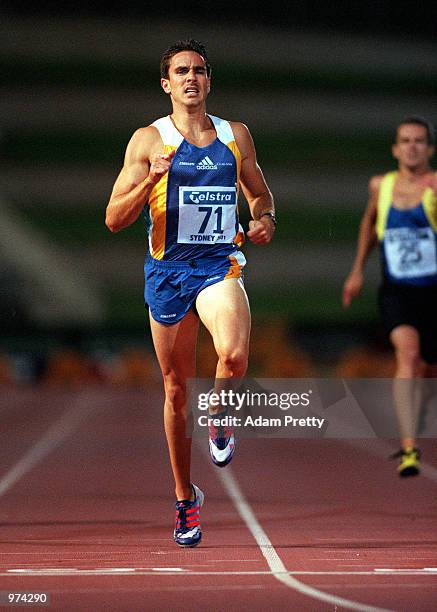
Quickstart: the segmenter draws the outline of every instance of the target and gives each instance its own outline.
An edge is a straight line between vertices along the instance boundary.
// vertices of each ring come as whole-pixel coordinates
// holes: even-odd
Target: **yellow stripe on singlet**
[[[230,149],[234,156],[236,160],[237,174],[237,180],[236,184],[237,190],[237,214],[239,213],[238,200],[240,185],[241,163],[241,154],[235,141],[230,141],[225,145]],[[233,241],[238,247],[242,246],[245,240],[244,232],[238,231]]]
[[[241,162],[241,155],[239,150],[235,141],[231,141],[225,145],[230,149],[234,156],[236,160],[237,168],[237,196],[238,198],[240,184]]]
[[[389,210],[392,204],[393,196],[393,189],[398,174],[397,170],[386,174],[383,178],[380,186],[377,207],[376,232],[379,241],[383,240]]]
[[[153,225],[150,253],[154,258],[159,260],[163,259],[165,249],[166,231],[166,213],[167,193],[168,173],[166,173],[153,189],[149,197],[150,214]],[[176,149],[177,148],[166,144],[164,147],[164,154]]]
[[[431,187],[428,187],[424,192],[422,197],[422,201],[425,213],[428,219],[433,230],[437,233],[437,195]]]
[[[383,241],[389,210],[393,202],[393,193],[394,185],[398,175],[396,170],[385,175],[381,182],[379,193],[377,208],[377,213],[376,230],[378,239]],[[421,201],[423,205],[424,211],[433,230],[437,233],[437,195],[431,187],[427,187],[423,193]]]

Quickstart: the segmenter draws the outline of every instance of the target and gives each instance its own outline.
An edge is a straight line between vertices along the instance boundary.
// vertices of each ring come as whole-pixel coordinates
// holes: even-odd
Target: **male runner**
[[[152,337],[163,377],[165,393],[164,422],[172,469],[175,481],[176,511],[175,542],[182,546],[196,546],[200,541],[199,509],[203,502],[203,493],[190,480],[191,440],[186,434],[187,414],[187,379],[195,376],[195,355],[199,318],[211,334],[218,357],[216,379],[226,379],[245,376],[248,359],[250,324],[250,311],[242,280],[245,259],[239,248],[244,238],[238,220],[237,197],[241,185],[253,218],[247,235],[253,243],[263,245],[271,241],[276,225],[272,195],[257,163],[255,149],[250,133],[244,124],[226,121],[206,114],[206,100],[211,86],[211,70],[205,47],[195,40],[178,41],[166,50],[161,59],[161,85],[172,103],[172,114],[136,131],[128,144],[123,168],[115,182],[107,209],[106,224],[113,233],[131,225],[148,205],[147,215],[150,219],[149,252],[145,265],[145,299],[149,306]],[[221,467],[229,463],[234,449],[234,435],[220,429],[210,434],[210,451],[213,461]]]
[[[369,202],[361,222],[356,256],[351,271],[344,284],[343,291],[343,304],[346,308],[360,292],[363,284],[364,265],[374,245],[379,242],[381,253],[383,281],[379,290],[378,301],[384,327],[394,348],[396,359],[394,397],[400,428],[401,450],[392,457],[400,457],[398,472],[401,477],[417,475],[420,469],[420,452],[416,445],[416,427],[418,404],[414,379],[424,375],[427,363],[427,375],[435,375],[437,359],[437,270],[436,240],[437,224],[437,176],[429,164],[434,151],[434,128],[428,121],[418,116],[406,117],[398,126],[392,152],[398,163],[398,170],[384,175],[371,177],[369,185]]]

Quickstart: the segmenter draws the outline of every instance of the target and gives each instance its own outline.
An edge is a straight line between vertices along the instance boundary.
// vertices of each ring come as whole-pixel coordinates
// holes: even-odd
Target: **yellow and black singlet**
[[[380,188],[377,209],[376,231],[380,246],[384,278],[390,282],[407,285],[422,286],[437,285],[437,196],[429,186],[424,192],[420,203],[410,209],[401,209],[393,206],[393,191],[398,172],[390,172],[384,176]]]

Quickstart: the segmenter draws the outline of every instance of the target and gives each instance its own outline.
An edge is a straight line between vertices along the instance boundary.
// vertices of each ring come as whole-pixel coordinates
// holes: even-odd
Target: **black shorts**
[[[403,285],[384,282],[380,287],[378,293],[378,303],[385,332],[389,335],[393,329],[400,325],[410,325],[418,331],[420,337],[422,358],[428,363],[437,363],[437,286],[421,287]]]

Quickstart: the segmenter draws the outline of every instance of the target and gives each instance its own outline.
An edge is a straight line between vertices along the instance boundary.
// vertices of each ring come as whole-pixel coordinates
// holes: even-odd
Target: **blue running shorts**
[[[228,278],[242,278],[242,270],[246,262],[244,255],[240,251],[236,251],[230,255],[213,258],[204,258],[200,260],[182,261],[170,261],[156,260],[149,255],[146,259],[144,267],[145,279],[145,289],[144,293],[145,301],[149,306],[153,319],[158,322],[166,324],[172,324],[180,321],[194,304],[199,293],[207,287]]]

